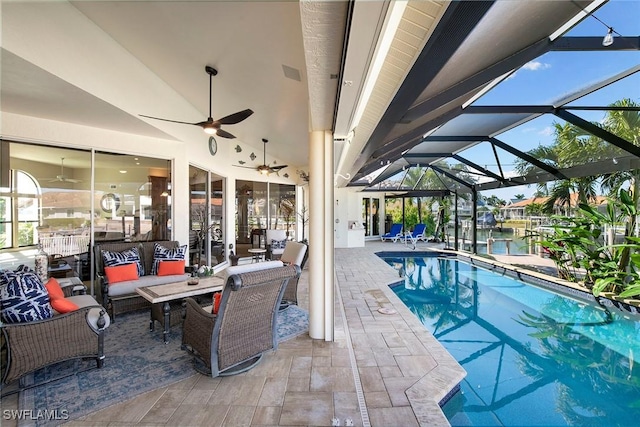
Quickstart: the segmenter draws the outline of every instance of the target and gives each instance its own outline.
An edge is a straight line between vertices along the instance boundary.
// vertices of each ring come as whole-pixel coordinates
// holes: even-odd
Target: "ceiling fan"
[[[57,177],[48,181],[50,182],[61,182],[78,183],[83,182],[80,180],[66,177],[64,174],[64,157],[62,157],[61,160],[61,170],[60,174],[56,176]]]
[[[149,116],[140,114],[141,117],[143,117],[170,122],[183,124],[194,125],[202,127],[205,133],[231,139],[236,137],[234,135],[221,129],[221,125],[229,125],[236,124],[244,120],[253,114],[252,109],[246,109],[224,117],[217,120],[213,120],[211,111],[212,107],[212,77],[218,74],[217,70],[207,65],[204,70],[209,74],[210,82],[210,89],[209,116],[207,120],[195,123],[173,120]]]
[[[266,145],[268,140],[264,138],[262,140],[264,144],[263,155],[263,164],[256,167],[250,166],[234,165],[234,166],[253,169],[257,170],[260,173],[264,175],[268,175],[274,171],[279,177],[279,171],[289,166],[287,165],[270,166],[266,164]]]

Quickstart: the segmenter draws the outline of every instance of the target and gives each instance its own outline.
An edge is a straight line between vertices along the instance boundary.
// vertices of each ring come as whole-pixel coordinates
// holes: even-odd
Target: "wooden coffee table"
[[[150,330],[154,330],[154,321],[157,320],[163,325],[163,337],[165,344],[168,343],[168,337],[170,326],[170,302],[204,294],[222,291],[224,286],[224,279],[218,277],[212,276],[210,277],[200,277],[197,285],[189,285],[187,280],[168,284],[143,287],[137,288],[136,292],[152,304],[150,326]]]

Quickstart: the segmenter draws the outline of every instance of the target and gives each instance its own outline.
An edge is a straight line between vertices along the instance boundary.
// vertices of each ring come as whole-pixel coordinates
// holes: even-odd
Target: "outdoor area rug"
[[[163,343],[161,326],[157,322],[155,332],[149,332],[149,313],[145,311],[117,315],[117,321],[108,328],[105,341],[105,363],[103,369],[95,369],[95,361],[68,361],[44,368],[26,377],[25,385],[37,383],[73,372],[79,373],[48,384],[21,392],[19,398],[19,410],[32,410],[33,419],[39,411],[47,411],[49,418],[57,416],[58,420],[52,419],[21,420],[19,426],[55,426],[67,421],[59,418],[76,419],[98,410],[130,399],[140,394],[177,382],[196,374],[192,364],[192,357],[185,351],[181,350],[181,328],[177,326],[171,328],[168,345]],[[308,313],[295,305],[279,312],[277,328],[279,343],[308,331]]]

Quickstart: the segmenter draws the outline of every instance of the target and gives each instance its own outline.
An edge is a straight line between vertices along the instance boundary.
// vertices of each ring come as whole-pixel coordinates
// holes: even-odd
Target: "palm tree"
[[[528,154],[557,169],[565,168],[600,160],[603,156],[604,146],[601,140],[578,127],[569,123],[562,124],[554,123],[555,142],[548,146],[539,146],[528,152]],[[574,178],[555,182],[549,188],[546,183],[538,184],[538,192],[548,194],[549,197],[545,203],[545,212],[552,212],[556,204],[565,205],[566,209],[570,209],[571,193],[577,193],[579,203],[587,203],[591,200],[595,199],[597,176],[587,176],[589,177]],[[535,171],[537,167],[521,159],[516,162],[516,170],[522,175],[526,175]]]
[[[604,127],[612,133],[628,141],[637,146],[640,145],[640,112],[636,111],[608,111],[604,121]],[[635,170],[622,171],[614,173],[604,177],[602,184],[603,188],[608,190],[610,194],[617,194],[626,182],[630,182],[630,189],[633,205],[638,210],[640,201],[640,170],[634,169]],[[631,235],[636,236],[636,223],[637,219],[635,215],[628,215],[625,233],[626,237]],[[638,104],[627,98],[617,101],[610,105],[618,107],[638,107]],[[631,254],[630,249],[626,248],[620,261],[621,265],[627,265]],[[613,157],[621,151],[617,148],[611,149]]]
[[[640,112],[634,111],[609,111],[604,120],[604,125],[605,129],[637,146],[640,145]],[[640,170],[627,170],[613,173],[603,178],[602,187],[614,196],[624,184],[628,182],[633,185],[633,197],[637,207],[640,194],[639,188],[640,184]],[[622,107],[638,107],[640,105],[629,99],[624,99],[611,104],[611,106]],[[624,152],[616,147],[611,147],[609,159]]]

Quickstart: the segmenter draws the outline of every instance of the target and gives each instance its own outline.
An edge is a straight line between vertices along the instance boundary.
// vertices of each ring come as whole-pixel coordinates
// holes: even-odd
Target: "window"
[[[7,248],[32,246],[38,243],[39,215],[41,191],[35,179],[24,171],[12,170],[8,192],[0,195],[0,245],[3,249]]]
[[[0,146],[0,240],[0,268],[14,268],[21,264],[29,264],[33,251],[4,251],[41,244],[45,252],[75,259],[80,258],[82,262],[77,271],[83,280],[90,280],[91,251],[89,245],[93,242],[109,240],[132,240],[171,239],[171,162],[163,159],[5,141]],[[96,233],[91,236],[91,226]]]
[[[264,247],[265,241],[266,229],[281,229],[288,231],[288,239],[297,240],[296,229],[298,214],[296,210],[296,194],[294,185],[278,184],[269,184],[262,182],[236,180],[236,187],[236,256],[248,256],[247,248],[256,247]]]

